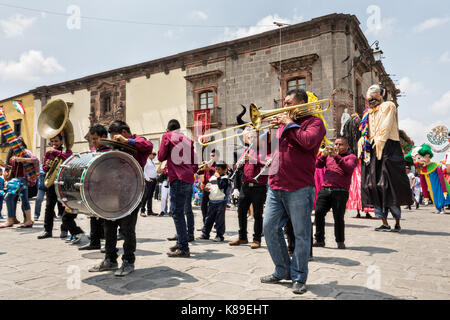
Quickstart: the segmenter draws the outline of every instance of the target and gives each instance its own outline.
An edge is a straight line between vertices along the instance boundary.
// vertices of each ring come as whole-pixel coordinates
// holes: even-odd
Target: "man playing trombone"
[[[314,185],[315,160],[326,131],[323,121],[318,117],[302,113],[301,108],[276,116],[271,120],[271,124],[279,129],[276,136],[279,140],[278,146],[272,153],[272,164],[269,170],[269,186],[264,215],[263,230],[267,246],[275,268],[274,273],[260,278],[262,283],[277,283],[282,280],[293,280],[293,293],[300,294],[306,293],[306,282],[308,274],[308,262],[310,253],[311,231],[311,217],[315,192]],[[284,102],[286,107],[304,104],[308,101],[308,94],[303,89],[294,89],[287,92]],[[288,252],[282,229],[289,217],[292,222],[295,239],[295,249],[291,259]]]

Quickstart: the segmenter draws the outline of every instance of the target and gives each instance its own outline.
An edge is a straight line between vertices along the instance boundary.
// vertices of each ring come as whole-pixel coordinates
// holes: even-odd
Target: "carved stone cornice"
[[[270,63],[273,68],[280,72],[280,64],[281,66],[281,73],[289,73],[306,70],[307,71],[312,71],[312,66],[320,57],[316,54],[311,54],[303,56],[291,58],[280,61],[275,61]]]
[[[218,78],[222,77],[223,72],[220,70],[213,70],[215,71],[211,71],[187,76],[183,77],[188,81],[192,83],[201,82],[217,82]]]

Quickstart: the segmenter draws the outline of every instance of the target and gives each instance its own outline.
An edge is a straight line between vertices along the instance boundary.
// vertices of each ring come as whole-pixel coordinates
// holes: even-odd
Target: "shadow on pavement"
[[[346,222],[345,227],[348,228],[346,227],[351,228],[371,228],[371,226],[359,225],[351,224],[347,224]],[[330,223],[326,222],[325,225],[328,226],[333,226],[334,228],[334,223]]]
[[[138,243],[156,242],[162,242],[166,240],[161,239],[144,238],[137,238],[136,241]]]
[[[37,227],[33,226],[32,228],[15,228],[14,230],[19,233],[24,234],[41,233],[45,230],[44,229],[43,227]]]
[[[312,262],[316,262],[330,264],[344,266],[357,266],[361,264],[359,261],[357,261],[350,259],[338,257],[320,257],[314,256]]]
[[[196,259],[212,260],[216,260],[226,258],[232,257],[234,256],[233,254],[223,253],[214,253],[218,251],[219,250],[215,250],[207,249],[199,253],[193,253],[191,250],[191,258]]]
[[[364,251],[368,252],[371,255],[375,254],[388,253],[399,252],[396,250],[387,248],[377,247],[368,246],[364,246],[362,247],[347,247],[347,250]]]
[[[84,258],[91,259],[103,259],[105,256],[105,254],[100,252],[100,250],[98,250],[91,252],[82,254],[81,256]],[[159,255],[162,253],[158,252],[157,252],[146,250],[137,249],[135,252],[135,255],[138,256],[150,256]],[[123,251],[122,249],[119,249],[118,254],[120,256],[122,255]]]
[[[175,270],[169,267],[161,266],[142,269],[137,269],[128,276],[119,278],[114,276],[113,272],[105,274],[106,273],[99,274],[82,280],[85,284],[94,285],[113,295],[124,295],[149,291],[161,288],[169,288],[177,286],[182,283],[188,283],[199,282],[196,278],[186,273]]]
[[[0,255],[6,254],[6,252],[0,252]]]
[[[434,232],[418,230],[408,230],[402,229],[400,233],[400,234],[411,235],[420,235],[439,236],[450,236],[450,233],[444,232]]]
[[[391,295],[361,286],[347,285],[341,285],[337,284],[337,281],[333,281],[327,284],[307,284],[307,289],[312,293],[320,297],[334,297],[338,300],[398,300],[399,298]]]

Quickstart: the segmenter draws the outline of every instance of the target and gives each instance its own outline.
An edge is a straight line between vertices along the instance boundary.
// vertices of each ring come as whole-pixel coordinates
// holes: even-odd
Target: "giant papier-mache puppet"
[[[432,200],[437,210],[442,213],[444,212],[444,206],[450,205],[450,199],[449,195],[450,191],[450,184],[445,180],[442,168],[439,164],[431,161],[433,154],[431,146],[424,144],[422,146],[413,148],[405,158],[405,160],[414,164],[420,174],[421,186],[425,201]]]
[[[366,98],[369,102],[369,106],[365,111],[361,121],[360,128],[362,136],[358,143],[358,157],[362,159],[361,178],[361,189],[362,207],[374,206],[376,208],[400,207],[402,205],[410,205],[412,201],[411,191],[408,177],[405,172],[405,164],[404,157],[400,143],[397,109],[396,105],[392,102],[387,100],[387,90],[382,85],[371,85],[367,92]]]

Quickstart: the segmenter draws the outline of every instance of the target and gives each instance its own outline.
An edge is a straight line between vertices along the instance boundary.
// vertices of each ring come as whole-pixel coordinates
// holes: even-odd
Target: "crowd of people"
[[[386,89],[379,84],[369,88],[367,95],[368,106],[361,119],[358,114],[352,115],[343,125],[341,133],[332,146],[326,138],[326,125],[324,119],[313,114],[306,116],[298,115],[295,110],[275,116],[271,119],[272,130],[263,134],[257,133],[249,123],[243,137],[243,147],[234,164],[225,164],[216,148],[209,153],[210,159],[199,164],[193,141],[180,131],[180,123],[174,119],[168,123],[157,152],[149,140],[133,134],[125,122],[116,120],[107,128],[101,125],[92,126],[89,131],[92,151],[107,152],[112,150],[98,141],[109,136],[114,140],[134,147],[137,151],[131,154],[143,169],[145,182],[145,191],[141,202],[131,214],[113,221],[90,216],[90,237],[76,223],[77,214],[69,213],[58,200],[54,187],[45,187],[45,177],[55,159],[66,160],[73,152],[69,149],[63,149],[64,140],[61,134],[50,139],[51,148],[46,152],[43,163],[39,167],[39,160],[28,149],[25,157],[18,157],[9,152],[5,172],[0,179],[0,207],[6,201],[8,216],[0,228],[8,228],[19,222],[16,216],[16,206],[20,197],[25,219],[19,228],[31,228],[33,224],[29,201],[29,190],[36,190],[34,221],[39,220],[43,199],[46,194],[44,232],[37,239],[53,238],[54,219],[61,218],[60,238],[65,238],[73,245],[85,238],[90,242],[80,246],[79,250],[100,250],[106,254],[101,262],[89,269],[90,273],[114,270],[116,276],[124,276],[135,270],[136,226],[138,216],[169,216],[173,219],[175,235],[167,239],[177,242],[166,252],[169,258],[190,258],[189,242],[197,240],[225,241],[226,222],[225,214],[233,202],[237,207],[239,230],[237,239],[229,239],[228,246],[248,245],[248,217],[250,212],[254,219],[251,249],[260,249],[263,236],[275,268],[272,274],[261,277],[261,283],[277,283],[283,280],[293,281],[293,293],[301,294],[307,291],[308,262],[312,256],[312,247],[325,247],[325,216],[331,209],[334,220],[334,234],[337,248],[345,249],[345,214],[347,210],[357,210],[357,218],[363,210],[369,219],[372,213],[383,222],[374,230],[400,232],[401,207],[411,210],[433,202],[440,213],[445,213],[445,207],[450,206],[449,193],[450,156],[441,164],[431,163],[432,152],[424,146],[415,149],[406,158],[400,145],[398,134],[397,107],[387,99]],[[312,94],[300,89],[288,91],[283,102],[285,106],[295,106],[315,101]],[[196,238],[192,202],[200,207],[202,222],[201,234]],[[29,181],[24,163],[31,163],[40,174],[37,181]],[[119,269],[117,242],[123,238],[123,263]],[[396,220],[393,228],[387,223],[388,211]],[[278,139],[277,149],[271,150],[271,139]],[[406,165],[405,159],[414,165],[415,173]],[[154,208],[154,199],[160,200],[160,208]],[[11,181],[19,181],[19,187],[14,189]],[[101,248],[101,239],[105,239],[105,246]],[[216,236],[210,236],[214,226]]]

